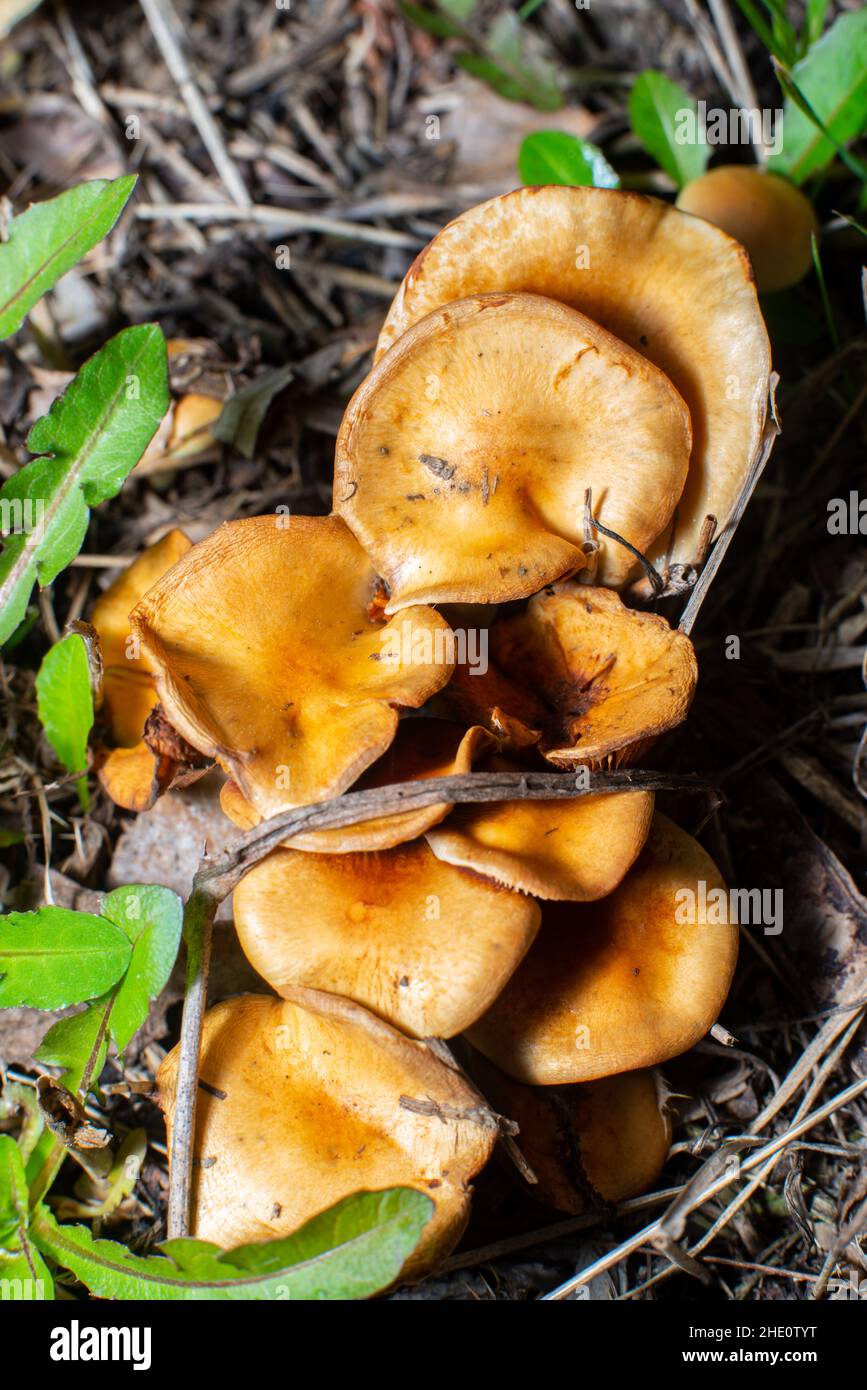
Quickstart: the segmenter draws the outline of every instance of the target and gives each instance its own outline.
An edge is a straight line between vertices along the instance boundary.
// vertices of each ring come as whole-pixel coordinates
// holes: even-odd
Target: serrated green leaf
[[[100,914],[121,929],[132,945],[132,955],[125,975],[118,985],[110,1015],[110,1031],[120,1054],[146,1019],[151,1002],[165,987],[175,962],[180,944],[183,919],[183,905],[178,895],[167,888],[148,885],[133,885],[116,889],[104,898],[100,907]]]
[[[32,307],[51,286],[111,230],[134,188],[137,176],[129,175],[112,181],[100,180],[81,184],[53,199],[35,205],[8,223],[8,240],[0,246],[0,338],[5,338],[16,332]]]
[[[629,114],[632,130],[658,165],[681,187],[702,174],[708,162],[710,151],[698,129],[698,108],[688,92],[661,72],[649,70],[641,74],[632,87],[629,99]]]
[[[555,184],[616,188],[620,186],[619,178],[599,148],[568,133],[557,131],[542,131],[525,137],[519,150],[518,169],[522,181],[527,187]]]
[[[164,1255],[141,1257],[115,1242],[95,1239],[85,1226],[59,1226],[44,1207],[39,1210],[32,1224],[34,1239],[42,1252],[70,1271],[97,1297],[141,1301],[266,1300],[289,1301],[364,1299],[391,1285],[415,1247],[434,1207],[429,1197],[413,1189],[396,1188],[380,1192],[354,1194],[312,1219],[290,1237],[224,1252],[206,1242],[186,1239],[167,1242]]]
[[[107,993],[91,1001],[85,1011],[58,1021],[45,1035],[34,1057],[43,1064],[62,1068],[67,1089],[78,1092],[86,1068],[101,1036],[100,1052],[92,1069],[94,1080],[100,1076],[110,1035],[121,1054],[146,1018],[151,1001],[164,989],[177,957],[182,931],[183,909],[179,896],[167,888],[149,885],[133,885],[116,889],[102,900],[99,914],[123,932],[133,949],[125,973]]]
[[[867,9],[842,15],[791,69],[790,78],[827,131],[827,136],[789,95],[784,104],[782,149],[769,160],[770,170],[786,175],[799,184],[826,166],[836,155],[835,145],[844,146],[867,130]]]
[[[426,9],[419,5],[411,3],[407,0],[398,0],[400,10],[404,17],[419,28],[435,37],[444,38],[451,38],[461,34],[461,29],[450,21],[446,16]]]
[[[11,636],[23,618],[34,583],[47,584],[77,555],[87,530],[90,508],[115,495],[146,449],[169,405],[165,340],[157,325],[148,324],[123,330],[85,363],[65,392],[31,431],[26,445],[40,455],[7,480],[0,491],[0,522],[4,537],[0,566],[0,644]]]
[[[87,651],[84,640],[73,632],[50,648],[42,663],[35,681],[38,715],[47,739],[62,765],[71,773],[84,772],[87,766],[87,744],[94,717],[93,702]],[[85,810],[88,805],[86,777],[79,782],[79,795]]]
[[[103,918],[53,906],[46,906],[33,912],[23,913],[14,912],[0,918],[0,1007],[26,1006],[44,1010],[61,1009],[101,995],[119,979],[128,965],[132,953],[129,941],[118,927]]]
[[[28,1228],[28,1193],[22,1155],[15,1141],[9,1135],[0,1135],[0,1302],[51,1299],[53,1292],[53,1282],[41,1254],[32,1242]]]

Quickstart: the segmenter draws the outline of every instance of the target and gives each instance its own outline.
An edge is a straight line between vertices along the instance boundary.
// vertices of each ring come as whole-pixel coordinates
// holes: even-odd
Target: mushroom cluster
[[[724,532],[762,442],[770,386],[769,349],[746,254],[724,231],[662,202],[612,190],[526,187],[472,209],[445,228],[413,263],[387,316],[372,370],[350,401],[337,439],[333,514],[229,521],[192,549],[176,542],[141,559],[93,615],[109,651],[131,635],[139,675],[109,656],[108,675],[135,693],[135,724],[115,736],[119,752],[136,748],[153,701],[181,751],[224,770],[223,811],[241,828],[353,789],[486,769],[599,769],[635,765],[659,736],[685,719],[698,677],[692,642],[648,605],[648,573],[674,593],[690,584],[714,535]],[[227,1000],[208,1013],[201,1054],[192,1233],[224,1245],[280,1236],[353,1190],[407,1184],[429,1192],[436,1211],[406,1274],[421,1274],[452,1248],[468,1218],[470,1183],[492,1154],[506,1117],[517,1123],[522,1173],[538,1197],[568,1212],[619,1199],[654,1181],[670,1138],[657,1066],[692,1046],[714,1023],[735,969],[737,928],[680,919],[681,894],[723,885],[716,867],[692,837],[654,810],[652,793],[636,790],[563,799],[434,806],[292,837],[249,871],[234,894],[240,945],[273,993]],[[160,1070],[160,1096],[172,1127],[178,1052]],[[121,595],[136,602],[123,634],[108,619]]]

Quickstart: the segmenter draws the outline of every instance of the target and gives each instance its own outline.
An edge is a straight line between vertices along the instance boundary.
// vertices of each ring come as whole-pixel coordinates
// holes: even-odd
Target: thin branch
[[[740,1162],[738,1171],[741,1175],[772,1160],[793,1141],[828,1118],[832,1114],[867,1091],[867,1077],[854,1083],[826,1103]],[[567,1298],[570,1293],[607,1271],[665,1230],[666,1214],[636,1233],[626,1241],[543,1297],[543,1301],[559,1301]],[[692,1205],[693,1211],[732,1184],[732,1174],[727,1169],[697,1196]]]
[[[781,430],[775,404],[775,392],[779,379],[777,373],[772,373],[770,381],[770,397],[763,435],[757,455],[745,481],[729,521],[717,539],[690,596],[679,623],[679,629],[688,635],[692,629],[711,584],[725,556],[743,514],[763,473],[775,440]]]
[[[170,0],[139,0],[146,18],[172,77],[177,84],[182,97],[201,138],[226,189],[233,201],[240,209],[249,205],[250,199],[243,180],[227,149],[219,127],[193,77],[176,34],[180,29],[180,24]]]
[[[218,222],[246,222],[268,226],[274,234],[294,232],[317,232],[378,245],[417,250],[424,244],[421,238],[399,231],[335,218],[319,213],[304,213],[263,204],[252,204],[246,207],[237,207],[231,204],[209,203],[176,203],[154,204],[136,204],[135,213],[137,217],[147,220],[192,221],[198,224]]]

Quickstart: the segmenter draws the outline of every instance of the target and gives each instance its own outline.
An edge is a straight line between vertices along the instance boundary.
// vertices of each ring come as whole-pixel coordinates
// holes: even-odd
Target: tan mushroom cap
[[[157,699],[153,670],[144,653],[135,654],[130,622],[131,611],[149,589],[190,550],[192,543],[182,531],[175,529],[141,553],[97,599],[93,607],[91,621],[99,636],[103,665],[103,710],[109,720],[113,741],[117,747],[132,748],[141,738],[146,720]]]
[[[234,916],[240,944],[251,964],[279,994],[296,985],[324,989],[357,1001],[414,1037],[451,1037],[468,1026],[492,1003],[530,947],[538,929],[540,913],[535,901],[438,861],[422,840],[377,853],[325,855],[278,849],[249,872],[234,893]]]
[[[390,586],[389,613],[419,602],[493,602],[523,598],[586,563],[583,522],[585,491],[591,489],[597,518],[643,552],[668,525],[686,480],[691,440],[688,410],[668,379],[645,358],[569,306],[536,295],[492,293],[449,303],[413,326],[380,361],[354,395],[346,411],[336,445],[334,503]],[[606,541],[599,567],[607,583],[622,584],[634,567],[634,557],[620,544]]]
[[[411,717],[402,720],[392,745],[361,777],[352,789],[363,790],[405,781],[464,774],[470,771],[476,758],[494,743],[491,735],[479,726],[468,729],[447,720]],[[334,854],[388,849],[416,838],[447,816],[452,808],[450,802],[437,804],[330,830],[306,832],[283,841],[286,847],[316,853]],[[221,805],[226,815],[242,829],[250,829],[262,819],[234,782],[225,782],[220,795]]]
[[[697,665],[691,640],[660,616],[630,609],[610,590],[566,582],[552,587],[533,597],[524,612],[498,621],[490,631],[492,661],[514,684],[526,683],[537,700],[547,707],[548,717],[539,747],[548,761],[564,768],[627,761],[638,755],[646,742],[685,720],[697,682]],[[488,722],[479,710],[479,722]]]
[[[167,718],[190,745],[218,761],[262,817],[342,793],[389,746],[398,728],[398,706],[418,707],[445,684],[453,669],[446,622],[430,608],[418,608],[401,616],[411,640],[396,625],[379,623],[368,615],[379,581],[362,550],[339,517],[267,516],[226,523],[198,545],[146,596],[133,613],[133,626],[155,671],[158,690]]]
[[[122,747],[110,751],[97,771],[99,782],[114,803],[124,809],[137,813],[150,809],[172,781],[177,765],[155,754],[143,740],[131,748]]]
[[[718,870],[698,842],[657,813],[645,849],[619,888],[609,897],[590,905],[556,905],[545,908],[542,927],[531,950],[491,1009],[468,1031],[472,1044],[515,1079],[542,1085],[577,1083],[656,1064],[689,1049],[710,1029],[726,997],[737,960],[738,926],[686,921],[690,893],[699,917],[703,882],[707,894],[725,887]]]
[[[671,1142],[671,1123],[666,1104],[667,1090],[656,1069],[643,1069],[569,1086],[528,1086],[509,1077],[473,1049],[469,1071],[494,1109],[517,1123],[519,1130],[516,1142],[537,1181],[525,1184],[528,1193],[544,1204],[570,1214],[586,1212],[603,1203],[617,1203],[651,1188],[665,1164]]]
[[[663,202],[631,192],[580,187],[552,186],[520,189],[476,206],[446,226],[414,260],[388,313],[377,348],[380,356],[416,322],[441,306],[470,295],[504,291],[532,292],[562,301],[585,314],[647,357],[668,376],[689,407],[693,430],[693,448],[688,480],[678,507],[673,542],[664,534],[649,550],[649,558],[661,568],[670,549],[672,560],[690,564],[696,559],[703,520],[711,513],[722,530],[730,517],[745,475],[760,449],[768,403],[770,348],[746,254],[726,233]]]
[[[204,1022],[196,1128],[191,1233],[226,1248],[286,1236],[312,1217],[353,1192],[409,1185],[423,1191],[435,1202],[435,1211],[403,1275],[420,1275],[446,1255],[460,1237],[470,1211],[470,1181],[489,1159],[497,1135],[464,1115],[481,1102],[476,1090],[423,1044],[409,1039],[353,1002],[317,991],[298,989],[286,1000],[254,995],[235,997],[208,1011]],[[178,1062],[177,1046],[164,1060],[157,1082],[171,1140]],[[419,1113],[400,1102],[402,1097],[421,1101],[432,1113]]]
[[[548,899],[584,902],[603,897],[615,889],[640,853],[650,829],[654,800],[653,793],[639,791],[579,797],[569,801],[515,801],[460,806],[443,822],[426,833],[427,842],[438,859],[495,879],[505,887]],[[484,765],[492,770],[517,769],[517,764],[495,757]]]
[[[812,235],[819,235],[819,223],[813,208],[803,192],[786,178],[748,165],[720,165],[709,170],[683,188],[677,198],[678,208],[701,217],[721,228],[740,243],[748,253],[755,272],[758,289],[763,292],[779,291],[797,283],[812,266]]]

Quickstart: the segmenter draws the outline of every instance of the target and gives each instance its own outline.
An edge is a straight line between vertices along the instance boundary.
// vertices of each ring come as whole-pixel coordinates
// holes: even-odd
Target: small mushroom
[[[393,743],[354,785],[354,790],[363,790],[401,782],[464,774],[470,771],[476,758],[494,742],[491,735],[479,726],[468,729],[447,720],[411,717],[401,721]],[[388,849],[416,838],[446,817],[452,809],[451,803],[437,803],[430,806],[386,816],[331,830],[307,832],[285,840],[286,847],[310,852],[334,854]],[[262,819],[234,782],[230,780],[223,785],[220,798],[224,813],[240,828],[250,829]]]
[[[500,619],[490,630],[491,669],[498,673],[499,683],[458,678],[457,706],[466,717],[499,732],[504,726],[504,710],[489,705],[491,694],[506,702],[506,714],[530,735],[526,719],[542,730],[537,745],[548,761],[562,768],[634,761],[652,739],[683,721],[690,707],[697,679],[697,665],[691,641],[660,616],[629,609],[612,590],[567,582],[552,586],[532,598],[523,612]],[[440,701],[449,705],[449,686]],[[518,691],[520,699],[512,701],[510,690]]]
[[[359,1002],[404,1031],[418,1037],[452,1037],[476,1020],[492,1003],[530,947],[541,916],[536,901],[439,861],[422,840],[377,853],[312,854],[282,849],[271,854],[247,874],[234,894],[234,916],[240,944],[251,964],[279,994],[296,985],[328,990]]]
[[[495,1111],[518,1124],[517,1145],[537,1181],[525,1183],[526,1191],[543,1204],[574,1215],[590,1211],[604,1203],[617,1203],[651,1188],[663,1168],[671,1143],[671,1125],[665,1085],[656,1069],[643,1069],[568,1086],[528,1086],[509,1077],[473,1049],[468,1070]]]
[[[340,517],[267,516],[226,523],[198,545],[136,606],[131,623],[155,672],[160,699],[167,718],[192,748],[218,761],[261,817],[340,794],[390,745],[398,726],[398,707],[418,707],[447,682],[455,663],[448,644],[449,627],[434,610],[421,606],[401,615],[400,622],[384,624],[368,614],[379,582],[363,552]]]
[[[646,847],[631,871],[612,895],[592,904],[546,904],[541,929],[532,948],[492,1007],[467,1033],[473,1045],[514,1078],[532,1084],[546,1085],[582,1082],[660,1063],[691,1048],[714,1024],[729,988],[737,956],[738,926],[701,921],[700,904],[725,885],[715,864],[695,840],[657,812]]]
[[[97,766],[99,781],[113,801],[125,809],[138,812],[148,809],[171,781],[176,766],[153,752],[143,740],[144,729],[158,698],[153,669],[131,632],[130,612],[146,592],[189,551],[192,542],[177,528],[143,551],[95,601],[90,621],[98,636],[102,664],[101,711],[112,747]]]
[[[472,1179],[488,1160],[498,1133],[476,1089],[423,1043],[408,1039],[354,1002],[318,991],[298,988],[282,999],[252,995],[229,999],[209,1011],[204,1021],[196,1127],[191,1234],[226,1248],[285,1236],[316,1214],[356,1191],[408,1186],[424,1191],[436,1205],[419,1245],[401,1274],[419,1277],[445,1256],[458,1240],[468,1219]],[[164,1059],[158,1077],[160,1102],[166,1114],[170,1144],[176,1096],[179,1048]]]
[[[419,602],[491,603],[521,598],[584,566],[584,493],[590,488],[601,521],[643,552],[669,524],[686,478],[692,437],[688,409],[667,378],[646,359],[574,309],[534,294],[477,295],[442,307],[411,328],[381,360],[357,390],[346,411],[336,445],[334,504],[390,585],[389,613]],[[633,554],[615,542],[606,542],[600,563],[601,576],[610,584],[623,584],[635,565]]]
[[[689,406],[693,430],[693,448],[688,477],[673,524],[645,552],[659,570],[669,561],[691,565],[699,558],[704,520],[712,514],[720,531],[726,527],[749,469],[762,448],[770,381],[770,348],[747,255],[725,232],[662,201],[632,192],[558,185],[522,188],[478,205],[448,224],[414,260],[390,308],[376,349],[379,358],[422,317],[465,296],[507,291],[530,292],[554,298],[584,313],[649,359],[666,374]]]
[[[783,177],[748,165],[723,165],[711,169],[684,187],[677,198],[677,208],[706,220],[725,231],[743,246],[748,253],[755,273],[758,289],[763,292],[778,291],[796,284],[812,266],[811,237],[818,234],[819,226],[813,207],[800,189]]]
[[[130,612],[149,589],[190,550],[192,542],[181,530],[175,529],[140,554],[97,599],[92,610],[91,621],[99,637],[103,666],[103,714],[108,718],[114,745],[131,749],[141,738],[146,720],[157,700],[153,668],[133,637],[130,621]]]
[[[637,791],[581,797],[570,801],[515,801],[460,806],[440,824],[427,832],[426,839],[438,859],[495,879],[505,887],[548,899],[589,902],[613,892],[642,850],[650,828],[654,801],[652,793]],[[486,770],[517,770],[518,765],[504,758],[492,758],[485,763]]]

